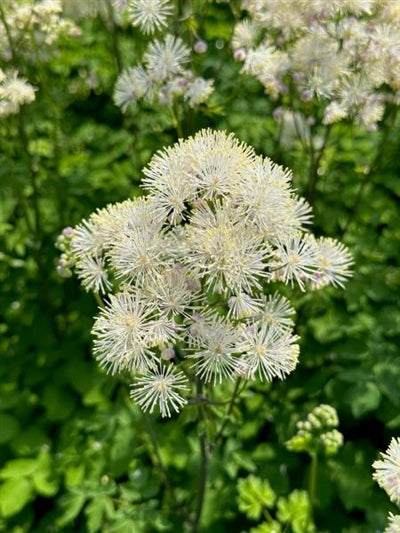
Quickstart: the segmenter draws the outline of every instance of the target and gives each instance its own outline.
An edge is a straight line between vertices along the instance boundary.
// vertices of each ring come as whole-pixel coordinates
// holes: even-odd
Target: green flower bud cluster
[[[70,227],[66,227],[58,237],[55,246],[62,252],[60,258],[58,259],[56,268],[58,275],[64,278],[68,278],[72,276],[72,269],[76,263],[75,258],[70,246],[74,230]]]
[[[326,404],[321,404],[308,414],[306,420],[297,422],[297,433],[285,444],[290,451],[301,452],[305,451],[310,454],[317,453],[322,453],[326,455],[332,455],[336,454],[343,443],[343,435],[336,429],[339,424],[337,413],[334,408]]]

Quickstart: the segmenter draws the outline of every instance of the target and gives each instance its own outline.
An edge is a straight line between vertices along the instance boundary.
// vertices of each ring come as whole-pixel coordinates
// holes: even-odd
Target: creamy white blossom
[[[182,372],[176,370],[172,364],[166,367],[164,366],[154,370],[148,370],[145,375],[138,379],[134,385],[131,395],[143,410],[152,413],[155,407],[158,407],[162,417],[171,416],[171,410],[179,412],[183,406],[187,401],[181,394],[188,391],[187,380]]]
[[[298,109],[305,102],[314,101],[324,112],[323,123],[327,125],[345,119],[353,121],[370,131],[374,131],[384,115],[386,104],[391,101],[397,105],[397,96],[400,86],[400,10],[396,2],[377,0],[335,0],[328,2],[324,0],[246,0],[241,4],[247,15],[236,24],[231,42],[235,57],[244,60],[242,72],[254,76],[260,81],[270,98],[276,99],[290,92],[291,105]],[[313,115],[312,107],[309,105],[308,114]]]
[[[172,14],[172,6],[169,0],[128,0],[128,11],[130,19],[133,25],[139,27],[144,34],[148,34],[167,26],[167,18]]]
[[[381,459],[374,462],[372,466],[376,470],[373,474],[373,479],[376,480],[380,487],[385,490],[393,502],[399,504],[400,502],[400,438],[392,438],[389,446],[385,453],[381,453]]]
[[[189,61],[190,55],[190,50],[182,40],[181,38],[168,34],[163,41],[157,40],[151,42],[144,56],[144,62],[151,78],[155,80],[164,80],[182,71],[183,65]]]
[[[288,331],[282,330],[263,324],[260,325],[255,323],[244,328],[237,349],[243,353],[243,359],[247,365],[247,377],[252,380],[257,376],[262,380],[266,379],[270,381],[275,377],[283,379],[294,370],[298,361],[299,347],[296,343],[299,338]]]
[[[400,515],[394,515],[390,512],[388,516],[389,520],[389,525],[385,528],[384,533],[400,533]]]
[[[299,353],[298,338],[294,333],[293,310],[288,299],[277,293],[276,284],[298,285],[302,291],[321,288],[326,285],[342,286],[350,275],[352,260],[346,248],[332,239],[316,238],[303,227],[309,225],[312,208],[293,191],[291,171],[257,155],[252,148],[222,131],[204,130],[155,154],[144,171],[143,187],[148,192],[146,197],[127,200],[98,210],[74,228],[67,228],[57,241],[62,253],[58,270],[70,274],[74,267],[86,290],[108,293],[93,326],[94,354],[99,363],[113,373],[130,371],[134,376],[132,396],[144,410],[159,410],[163,417],[180,410],[186,402],[191,378],[215,386],[226,380],[283,379],[295,369]],[[274,282],[274,291],[268,291],[270,282]]]

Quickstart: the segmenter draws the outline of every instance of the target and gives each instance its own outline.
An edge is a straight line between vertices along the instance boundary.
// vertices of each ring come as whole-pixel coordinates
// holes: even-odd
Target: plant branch
[[[308,189],[307,198],[311,206],[315,199],[316,186],[318,178],[318,171],[320,162],[329,140],[332,129],[332,125],[328,125],[325,130],[323,141],[321,146],[319,150],[315,150],[314,146],[310,150],[310,163],[309,174]]]
[[[194,520],[193,519],[192,533],[196,533],[199,531],[204,503],[207,482],[208,466],[208,454],[209,450],[204,425],[205,419],[204,406],[200,402],[198,406],[199,436],[200,458],[199,478],[197,502]],[[202,394],[202,384],[199,379],[197,382],[197,392],[200,397]],[[202,423],[203,428],[199,423]]]
[[[145,411],[143,414],[146,426],[147,431],[152,445],[155,456],[157,460],[158,467],[161,473],[165,487],[170,494],[176,508],[178,508],[178,502],[177,502],[174,490],[169,481],[168,473],[162,460],[158,445],[156,436],[153,428],[151,422],[149,415]]]
[[[313,523],[313,511],[315,499],[316,486],[317,482],[318,460],[318,452],[313,452],[311,456],[311,462],[308,491],[309,495],[309,502],[310,506],[305,529],[304,532],[307,533],[309,525]]]
[[[228,408],[219,430],[218,430],[216,435],[214,439],[214,443],[212,444],[216,445],[221,438],[222,438],[224,430],[228,423],[236,400],[239,394],[240,378],[238,378],[235,384],[234,390],[228,406]]]
[[[368,171],[364,175],[360,183],[357,193],[355,201],[350,211],[343,230],[342,236],[347,233],[349,227],[355,218],[366,187],[370,180],[372,175],[380,168],[382,154],[385,152],[385,148],[387,144],[389,136],[393,129],[396,120],[398,108],[396,107],[393,112],[389,115],[390,123],[387,119],[383,128],[382,135],[373,160],[369,167]]]

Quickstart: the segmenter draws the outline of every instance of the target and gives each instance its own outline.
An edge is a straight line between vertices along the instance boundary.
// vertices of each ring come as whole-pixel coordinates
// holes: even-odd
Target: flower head
[[[186,379],[182,372],[175,370],[173,363],[166,366],[162,366],[157,368],[148,370],[145,375],[139,378],[132,387],[131,396],[139,405],[143,410],[152,413],[155,407],[159,409],[162,417],[171,416],[171,409],[178,413],[187,400],[180,395],[189,390]]]
[[[239,339],[239,333],[235,327],[228,321],[218,317],[214,317],[210,322],[200,322],[195,330],[195,334],[192,332],[189,337],[189,344],[193,350],[188,357],[195,360],[193,365],[197,375],[207,383],[212,380],[214,384],[221,383],[223,378],[228,377],[232,380],[236,369],[238,360],[235,356],[236,346]]]
[[[186,402],[183,395],[187,388],[184,376],[178,367],[191,368],[199,381],[215,386],[228,379],[261,380],[283,379],[296,368],[299,352],[298,339],[293,333],[293,311],[287,299],[267,289],[272,281],[294,286],[295,281],[302,290],[319,288],[327,284],[342,285],[349,275],[350,257],[346,249],[331,239],[317,239],[302,227],[309,223],[312,211],[307,203],[298,198],[292,186],[292,172],[256,155],[252,148],[222,131],[204,130],[157,153],[146,168],[143,184],[149,195],[104,207],[58,238],[58,246],[63,253],[58,269],[68,275],[74,267],[86,289],[108,293],[105,305],[100,311],[93,326],[94,354],[100,364],[113,372],[132,371],[136,380],[131,394],[143,410],[152,411],[158,407],[163,417],[179,411]],[[333,429],[326,437],[326,448],[333,449],[339,441]]]
[[[167,25],[166,21],[168,17],[172,12],[172,7],[169,0],[129,0],[128,5],[128,11],[131,21],[134,26],[138,26],[143,33],[146,34],[154,33],[154,31],[159,30]]]
[[[270,382],[275,376],[282,380],[288,374],[294,370],[297,364],[299,351],[299,347],[296,343],[298,337],[293,335],[288,331],[284,331],[264,325],[254,324],[244,328],[236,350],[243,353],[242,358],[247,364],[247,378],[254,379],[257,374],[261,380],[265,379]]]
[[[154,366],[155,355],[150,348],[150,337],[154,314],[154,307],[144,301],[137,295],[126,292],[122,292],[115,295],[110,295],[110,301],[100,312],[93,326],[92,333],[95,337],[94,352],[96,359],[112,373],[120,372],[126,369],[142,372]]]
[[[183,64],[189,61],[190,54],[190,50],[184,43],[180,37],[176,37],[171,35],[167,35],[164,41],[156,40],[151,42],[144,56],[144,60],[149,74],[153,80],[165,80],[170,77],[181,72]]]
[[[392,438],[389,446],[386,452],[381,454],[382,459],[374,462],[372,466],[376,470],[373,474],[373,479],[376,480],[380,487],[386,491],[392,501],[398,504],[400,503],[400,438]]]
[[[389,523],[387,527],[385,528],[384,533],[400,533],[400,515],[393,515],[390,511],[389,516]]]

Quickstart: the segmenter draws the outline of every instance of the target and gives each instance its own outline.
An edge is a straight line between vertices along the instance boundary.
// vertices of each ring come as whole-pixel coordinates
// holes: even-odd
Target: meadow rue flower
[[[186,379],[182,372],[176,370],[172,364],[166,367],[161,367],[155,370],[149,370],[144,376],[137,380],[135,387],[131,392],[131,396],[135,399],[141,408],[145,411],[153,412],[155,405],[159,408],[162,417],[171,416],[171,409],[178,413],[187,400],[180,395],[189,390]]]
[[[400,515],[394,515],[391,513],[389,513],[389,523],[387,527],[385,528],[384,533],[400,533]]]
[[[159,30],[167,25],[167,18],[172,14],[172,6],[169,0],[128,0],[128,13],[131,21],[134,26],[138,26],[144,34],[148,34],[153,33],[157,30]]]
[[[194,108],[206,102],[214,89],[212,80],[208,80],[201,77],[197,77],[191,69],[184,68],[189,61],[191,50],[180,37],[166,35],[164,39],[157,39],[150,42],[143,56],[143,63],[123,70],[119,76],[115,85],[113,98],[116,105],[121,108],[122,112],[126,112],[131,106],[142,100],[153,103],[158,103],[164,106],[172,106],[177,99],[188,103],[189,107]]]
[[[128,292],[122,292],[110,296],[110,300],[106,307],[102,309],[93,326],[92,333],[95,337],[94,352],[96,359],[112,373],[126,369],[142,371],[154,366],[156,356],[150,349],[150,331],[153,321],[155,307],[149,303],[143,300],[139,294],[132,294]]]
[[[94,354],[100,365],[113,373],[128,371],[135,375],[131,395],[145,411],[156,409],[165,417],[184,406],[190,382],[186,383],[185,374],[216,387],[226,380],[283,379],[295,369],[299,354],[298,337],[294,334],[293,310],[288,299],[268,289],[270,282],[280,283],[306,290],[314,290],[327,285],[342,286],[350,275],[351,257],[344,246],[331,239],[316,239],[308,229],[312,209],[293,190],[291,172],[256,154],[252,148],[224,131],[204,130],[156,153],[144,170],[143,188],[148,192],[146,196],[106,206],[60,236],[57,242],[62,252],[60,272],[74,269],[86,289],[106,295],[104,305],[93,323]],[[336,437],[332,434],[326,436],[326,446],[331,446]]]
[[[243,358],[247,366],[247,375],[248,379],[254,379],[257,375],[260,379],[270,381],[275,377],[282,379],[295,369],[298,361],[299,347],[296,343],[298,339],[297,335],[293,335],[288,331],[284,331],[262,324],[255,323],[243,328],[241,339],[239,343],[238,350],[243,353]]]
[[[386,491],[392,501],[398,504],[400,503],[400,438],[392,438],[389,446],[385,453],[381,453],[381,459],[374,462],[372,466],[376,470],[373,474],[373,479],[376,480],[380,487]]]
[[[12,58],[12,43],[18,43],[18,54],[34,64],[39,60],[46,60],[57,52],[57,46],[54,46],[60,37],[65,35],[73,37],[81,35],[81,31],[73,22],[64,16],[62,0],[43,0],[31,1],[22,0],[17,2],[2,2],[4,20],[0,20],[0,47],[3,56]]]
[[[13,70],[9,72],[5,72],[0,69],[0,117],[18,113],[21,105],[28,104],[35,100],[35,88],[23,78],[21,78],[16,70]]]
[[[151,42],[144,56],[144,62],[151,77],[156,80],[163,80],[182,71],[183,64],[189,61],[190,55],[190,49],[184,43],[181,38],[171,35],[167,35],[163,41],[157,40]]]
[[[197,375],[207,383],[212,380],[214,384],[221,383],[223,378],[227,377],[233,379],[237,364],[237,344],[239,340],[240,333],[229,321],[216,316],[209,321],[200,322],[194,333],[189,334],[189,345],[191,349],[188,358],[195,359],[195,363],[191,366],[195,369]]]
[[[194,80],[189,82],[186,89],[184,93],[184,97],[189,103],[189,107],[194,107],[206,101],[211,93],[213,92],[213,80],[208,80],[201,78],[195,78]]]
[[[384,114],[386,104],[392,102],[398,105],[397,98],[400,82],[399,24],[400,12],[396,2],[376,0],[338,0],[327,3],[319,0],[246,0],[241,4],[247,15],[235,27],[231,42],[235,59],[244,60],[242,72],[254,76],[261,82],[270,98],[277,99],[284,96],[289,88],[293,106],[299,107],[304,102],[316,101],[324,113],[323,124],[330,124],[346,119],[354,121],[369,131],[374,131]],[[307,105],[307,113],[312,114],[314,109]]]
[[[149,93],[152,86],[152,82],[147,73],[141,65],[138,66],[127,68],[120,74],[115,85],[113,99],[115,103],[123,112],[126,111],[129,106],[135,103]]]

